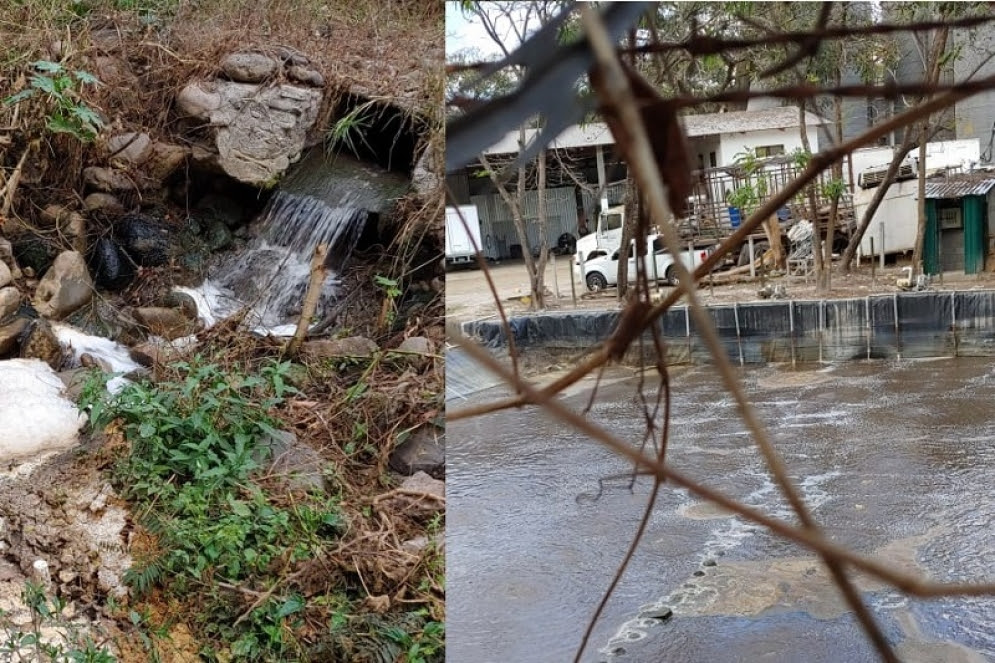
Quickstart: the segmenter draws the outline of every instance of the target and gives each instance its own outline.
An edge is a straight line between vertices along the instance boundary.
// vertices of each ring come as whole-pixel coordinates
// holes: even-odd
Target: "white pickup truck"
[[[582,278],[590,291],[598,291],[617,285],[618,263],[620,251],[616,251],[610,255],[597,255],[581,264],[575,264],[574,271],[576,276]],[[648,255],[643,258],[648,281],[665,281],[672,286],[678,285],[679,281],[673,255],[665,248],[662,236],[652,235],[647,238],[647,247]],[[681,251],[680,258],[684,265],[692,272],[709,256],[710,248]],[[636,280],[635,240],[630,243],[628,254],[628,281],[633,284]]]

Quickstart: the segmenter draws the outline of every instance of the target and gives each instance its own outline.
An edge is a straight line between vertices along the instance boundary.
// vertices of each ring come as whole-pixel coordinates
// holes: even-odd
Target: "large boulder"
[[[59,320],[84,305],[91,299],[94,285],[89,273],[83,255],[75,251],[65,251],[57,256],[54,262],[45,274],[36,290],[33,305],[40,315]]]
[[[322,100],[321,90],[296,85],[284,84],[267,86],[229,81],[191,82],[178,94],[177,107],[186,116],[203,121],[208,121],[213,129],[217,164],[226,174],[239,181],[259,187],[271,186],[300,155],[305,145],[308,133],[316,123]]]

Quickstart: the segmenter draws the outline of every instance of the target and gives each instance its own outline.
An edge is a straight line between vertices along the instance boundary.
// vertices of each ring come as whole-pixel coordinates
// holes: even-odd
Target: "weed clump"
[[[309,602],[281,580],[282,573],[336,541],[344,525],[335,499],[325,494],[300,495],[292,502],[262,490],[252,479],[268,462],[267,440],[278,434],[278,423],[269,413],[295,390],[285,382],[288,363],[269,362],[257,375],[244,375],[196,360],[175,365],[177,380],[157,383],[130,384],[115,396],[102,395],[92,386],[83,392],[80,405],[89,410],[94,426],[104,426],[116,418],[130,448],[113,469],[114,484],[122,496],[131,501],[139,524],[156,540],[156,546],[127,573],[125,580],[140,600],[160,588],[168,597],[188,604],[205,653],[213,657],[229,655],[241,660],[293,660],[306,658],[307,645],[296,633]]]

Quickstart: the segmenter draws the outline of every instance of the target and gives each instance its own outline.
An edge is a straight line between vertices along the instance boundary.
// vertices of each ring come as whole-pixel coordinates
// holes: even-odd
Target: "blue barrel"
[[[738,228],[740,225],[742,220],[741,213],[740,209],[736,207],[730,207],[728,208],[730,219],[730,224],[732,229]]]

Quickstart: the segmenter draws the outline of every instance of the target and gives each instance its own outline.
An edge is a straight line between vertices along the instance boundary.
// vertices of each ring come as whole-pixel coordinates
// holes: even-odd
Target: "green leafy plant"
[[[0,610],[0,660],[31,661],[57,663],[113,663],[117,660],[106,647],[98,644],[94,640],[95,627],[72,621],[63,617],[66,605],[62,599],[49,597],[44,585],[31,581],[27,581],[21,596],[22,603],[30,610],[31,618],[30,626],[15,623],[9,613]]]
[[[302,596],[276,594],[243,617],[222,618],[239,610],[239,601],[219,591],[219,586],[273,585],[279,569],[315,557],[328,542],[337,540],[345,526],[336,499],[323,493],[287,501],[262,490],[252,479],[281,434],[270,411],[297,390],[286,381],[290,363],[269,362],[248,375],[197,359],[171,366],[177,372],[170,381],[130,384],[113,397],[101,389],[106,376],[91,375],[81,394],[80,405],[87,408],[96,427],[117,418],[131,450],[113,472],[120,495],[135,502],[139,523],[156,537],[158,551],[126,572],[125,580],[138,598],[156,586],[179,598],[195,595],[203,612],[192,618],[207,642],[228,643],[237,660],[288,660],[298,649],[290,623],[307,607]],[[146,648],[154,646],[153,639],[145,637]]]
[[[330,149],[339,145],[345,145],[353,154],[358,154],[360,144],[365,145],[369,150],[373,149],[366,140],[365,133],[372,125],[372,111],[373,102],[371,101],[357,106],[333,123],[331,127],[326,134],[326,147]]]
[[[374,284],[384,292],[386,296],[382,317],[383,322],[388,326],[392,326],[396,319],[397,311],[397,300],[403,293],[398,281],[389,278],[378,274],[374,276]]]
[[[104,125],[100,115],[82,100],[81,91],[86,85],[98,85],[100,80],[86,71],[66,69],[62,64],[46,60],[38,60],[31,65],[37,72],[29,79],[29,87],[4,99],[4,105],[14,105],[39,95],[43,96],[48,107],[48,114],[46,118],[46,129],[53,133],[68,133],[83,142],[92,142]]]

